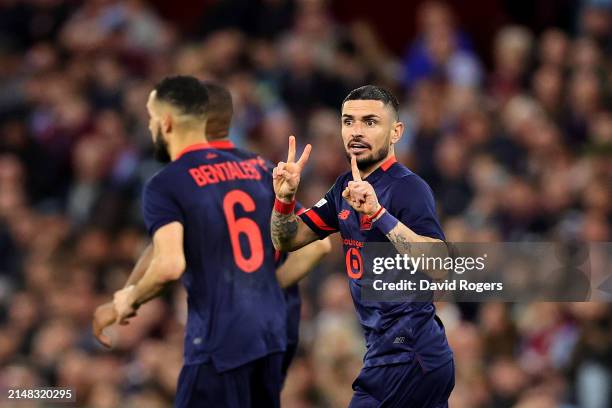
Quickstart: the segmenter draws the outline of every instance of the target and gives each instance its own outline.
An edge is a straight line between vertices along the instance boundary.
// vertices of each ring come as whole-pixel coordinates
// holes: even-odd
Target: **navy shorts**
[[[426,373],[422,369],[416,360],[410,363],[363,368],[353,385],[354,395],[348,408],[448,408],[448,400],[455,383],[454,364],[452,360],[440,367]]]
[[[280,395],[283,379],[281,373],[284,353],[274,353],[231,370],[218,373],[211,364],[183,365],[178,381],[175,407],[180,408],[254,408],[265,407],[276,408],[280,407]]]

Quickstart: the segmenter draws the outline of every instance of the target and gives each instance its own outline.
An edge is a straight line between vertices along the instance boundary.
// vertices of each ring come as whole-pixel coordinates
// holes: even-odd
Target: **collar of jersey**
[[[397,160],[395,156],[391,156],[386,160],[375,170],[369,175],[365,178],[366,181],[371,182],[377,181],[379,177],[386,172],[387,172],[390,167],[397,162]]]
[[[177,159],[178,159],[187,153],[194,151],[206,149],[231,149],[235,147],[235,146],[231,141],[227,140],[216,140],[218,141],[203,142],[190,145],[185,148],[178,154]]]

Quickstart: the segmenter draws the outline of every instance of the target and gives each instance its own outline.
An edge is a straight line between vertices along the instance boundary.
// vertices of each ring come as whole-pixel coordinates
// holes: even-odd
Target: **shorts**
[[[183,366],[178,381],[175,408],[247,408],[251,407],[256,408],[265,407],[280,408],[280,395],[283,378],[281,372],[283,361],[284,353],[274,353],[243,365],[234,369],[218,373],[210,363]]]
[[[416,359],[411,363],[363,368],[353,385],[354,395],[348,408],[448,408],[448,399],[455,384],[454,361],[450,361],[440,367],[425,373]]]

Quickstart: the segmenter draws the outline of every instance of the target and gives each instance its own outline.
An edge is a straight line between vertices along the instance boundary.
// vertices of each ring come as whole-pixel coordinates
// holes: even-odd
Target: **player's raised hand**
[[[351,160],[351,168],[353,180],[349,182],[342,194],[343,198],[348,202],[350,206],[358,212],[368,216],[374,215],[380,207],[374,188],[369,182],[362,180],[357,164],[356,157],[352,155]]]
[[[278,199],[285,201],[292,201],[299,185],[302,170],[307,162],[312,148],[310,144],[307,144],[299,159],[295,162],[296,152],[296,141],[294,136],[290,136],[287,162],[279,162],[277,166],[273,170],[273,188]]]
[[[114,324],[117,319],[117,315],[112,301],[101,305],[96,309],[94,313],[92,326],[93,334],[100,343],[106,347],[110,348],[112,345],[110,337],[103,333],[104,329]]]

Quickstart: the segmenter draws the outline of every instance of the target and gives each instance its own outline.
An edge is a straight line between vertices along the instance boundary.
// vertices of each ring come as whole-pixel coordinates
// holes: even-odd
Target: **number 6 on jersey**
[[[252,273],[261,267],[264,259],[263,241],[261,231],[256,222],[247,217],[236,218],[235,211],[235,206],[239,203],[245,212],[254,212],[256,209],[256,205],[253,199],[245,192],[241,190],[231,190],[225,196],[223,202],[223,208],[228,227],[235,263],[242,270],[247,273]],[[250,257],[246,258],[243,253],[240,244],[240,234],[246,234],[250,251]]]

